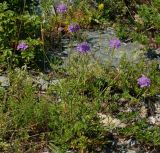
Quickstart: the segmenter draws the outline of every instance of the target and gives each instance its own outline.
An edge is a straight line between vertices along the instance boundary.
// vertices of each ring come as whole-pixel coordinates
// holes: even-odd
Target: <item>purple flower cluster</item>
[[[118,39],[112,39],[111,41],[110,39],[109,46],[111,48],[115,48],[113,49],[117,48],[118,49],[121,45],[121,41]]]
[[[81,53],[86,53],[90,51],[90,47],[88,43],[87,42],[83,42],[77,45],[77,51]]]
[[[66,13],[68,8],[66,4],[59,4],[58,6],[57,4],[56,11],[56,12],[61,14]]]
[[[74,23],[70,24],[68,27],[68,31],[72,33],[76,32],[80,30],[80,26],[78,24]]]
[[[23,41],[19,43],[17,47],[17,50],[19,50],[23,51],[27,49],[28,47],[28,45],[24,42]]]
[[[148,78],[144,75],[143,75],[138,79],[137,80],[138,85],[142,88],[147,87],[149,87],[151,83],[150,79]]]

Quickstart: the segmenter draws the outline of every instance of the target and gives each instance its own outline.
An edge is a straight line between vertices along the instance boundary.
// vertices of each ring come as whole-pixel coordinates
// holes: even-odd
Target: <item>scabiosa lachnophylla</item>
[[[73,23],[68,26],[68,31],[72,33],[76,32],[80,30],[80,26],[76,23]]]
[[[77,49],[78,52],[82,53],[86,53],[90,51],[91,50],[89,44],[87,42],[83,42],[79,44],[78,44],[76,49]]]
[[[24,42],[23,41],[19,43],[17,47],[17,50],[19,50],[23,51],[27,49],[28,47],[28,45]]]
[[[58,4],[56,8],[56,12],[60,14],[66,13],[68,8],[67,5],[62,3],[63,4]]]
[[[116,49],[114,48],[118,49],[121,45],[121,41],[120,40],[116,38],[117,39],[113,39],[109,41],[109,47],[111,48],[113,48]]]
[[[148,87],[150,86],[151,82],[149,78],[148,78],[144,75],[141,76],[141,77],[137,79],[137,83],[141,88]]]

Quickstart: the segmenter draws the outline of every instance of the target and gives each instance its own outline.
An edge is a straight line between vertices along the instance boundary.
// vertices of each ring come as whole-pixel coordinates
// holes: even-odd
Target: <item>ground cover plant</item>
[[[64,153],[68,152],[87,153],[126,152],[133,149],[136,152],[160,152],[160,76],[159,61],[146,58],[145,53],[148,47],[158,48],[159,16],[159,0],[149,1],[106,1],[102,0],[92,1],[88,0],[78,1],[64,1],[60,2],[55,0],[33,1],[5,0],[0,3],[0,113],[0,152],[8,153],[43,152]],[[97,30],[114,24],[114,26],[118,33],[117,37],[110,39],[106,46],[105,54],[107,55],[106,61],[102,62],[95,57],[92,45],[89,42],[83,30],[90,29]],[[120,49],[126,39],[137,40],[143,43],[148,43],[143,51],[137,50],[131,55],[133,59],[135,53],[141,58],[131,61],[125,53],[120,58],[118,65],[114,65],[114,61],[116,54]],[[63,60],[59,55],[64,49],[62,42],[63,38],[69,38],[70,53],[67,58]],[[153,41],[146,41],[149,37]],[[130,141],[126,144],[125,145],[125,141]],[[148,37],[151,32],[152,36]],[[122,144],[119,143],[123,140]]]
[[[117,1],[115,0],[111,1],[103,0],[97,0],[98,3],[100,3],[104,4],[103,16],[102,14],[101,18],[106,18],[107,20],[114,21],[114,25],[116,26],[118,35],[123,39],[135,40],[145,44],[149,44],[148,46],[152,48],[158,48],[160,43],[159,40],[159,31],[160,27],[159,26],[160,20],[159,16],[160,2],[159,0],[151,0],[153,1],[147,0],[143,1],[143,0],[139,1],[133,0],[130,1],[126,0],[121,0]]]

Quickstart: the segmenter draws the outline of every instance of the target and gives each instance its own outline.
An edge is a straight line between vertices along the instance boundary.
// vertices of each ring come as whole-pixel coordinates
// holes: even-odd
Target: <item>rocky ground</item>
[[[101,63],[103,63],[108,59],[110,52],[109,48],[107,47],[110,39],[115,38],[116,38],[116,36],[115,32],[112,28],[108,28],[108,29],[101,31],[103,30],[91,31],[84,31],[83,33],[87,40],[91,45],[92,50],[94,58],[98,59]],[[138,43],[136,42],[132,43],[132,42],[127,43],[123,42],[121,47],[119,48],[121,49],[116,50],[113,62],[112,64],[115,66],[118,65],[120,58],[125,54],[131,60],[136,62],[142,56],[140,55],[145,56],[150,60],[159,60],[160,63],[160,50],[145,52],[144,54],[144,47]],[[149,151],[146,151],[143,147],[138,144],[140,143],[133,138],[126,139],[124,138],[117,138],[115,134],[112,143],[110,146],[106,146],[106,149],[100,152],[107,153],[149,153]],[[152,108],[152,112],[150,106],[145,104],[140,108],[141,112],[142,118],[147,118],[148,122],[151,126],[156,125],[160,126],[160,95],[157,95],[157,99],[153,106],[151,106]],[[33,80],[40,88],[45,94],[45,90],[52,84],[56,84],[60,82],[60,81],[55,78],[51,80],[50,79],[46,79],[45,74],[42,73],[41,75],[35,77],[34,75]],[[65,62],[68,57],[72,53],[74,49],[72,49],[76,46],[77,42],[73,42],[72,46],[69,38],[63,38],[62,41],[63,51],[61,52],[56,55],[60,56]],[[103,122],[105,127],[110,122],[113,126],[118,127],[124,126],[125,128],[125,123],[122,123],[119,119],[109,116],[107,116],[103,114],[99,114],[99,115],[102,119],[102,124]],[[10,81],[6,74],[1,74],[0,77],[0,88],[4,89],[10,86]],[[159,153],[153,149],[150,153]],[[44,149],[47,150],[42,152],[44,153],[49,153],[48,149]],[[129,109],[128,107],[128,111],[133,111]],[[148,112],[150,112],[150,115],[148,115]],[[97,153],[99,152],[97,149]],[[54,56],[53,52],[52,55]],[[74,151],[69,151],[72,152]]]
[[[110,50],[108,46],[111,39],[116,38],[116,34],[113,28],[108,28],[105,30],[97,30],[83,31],[83,33],[84,37],[91,46],[92,52],[95,58],[98,60],[102,63],[103,63],[107,60],[110,55],[111,50]],[[123,41],[121,46],[117,51],[116,49],[115,54],[113,58],[113,65],[118,65],[120,58],[125,54],[130,61],[135,61],[135,62],[143,56],[145,56],[151,59],[156,59],[160,58],[160,51],[158,48],[155,52],[154,50],[146,51],[145,50],[144,46],[140,44],[137,42],[129,42],[127,43]],[[68,55],[74,52],[75,50],[74,48],[76,47],[77,43],[76,41],[72,42],[69,38],[65,38],[65,36],[62,40],[63,51],[60,55],[64,58]],[[145,55],[144,53],[145,51]]]

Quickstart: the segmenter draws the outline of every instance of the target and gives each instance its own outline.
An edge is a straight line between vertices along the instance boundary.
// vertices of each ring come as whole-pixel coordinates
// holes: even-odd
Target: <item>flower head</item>
[[[104,8],[104,4],[102,3],[98,5],[98,8],[99,10],[103,10]]]
[[[86,53],[90,51],[90,47],[88,43],[87,42],[83,42],[77,45],[77,51],[79,51],[81,53]]]
[[[151,82],[150,79],[143,75],[138,79],[137,80],[138,85],[142,88],[147,87],[149,87]]]
[[[112,39],[111,41],[110,39],[109,46],[111,48],[117,48],[118,49],[121,45],[121,41],[118,39]]]
[[[71,23],[68,27],[68,31],[74,33],[72,32],[76,32],[80,30],[80,26],[78,24],[74,23],[72,25]]]
[[[23,51],[27,49],[28,47],[28,45],[24,42],[23,41],[19,43],[17,47],[17,50],[19,50]]]
[[[67,6],[66,4],[59,4],[56,8],[56,12],[62,14],[66,12],[67,12],[68,7]]]

